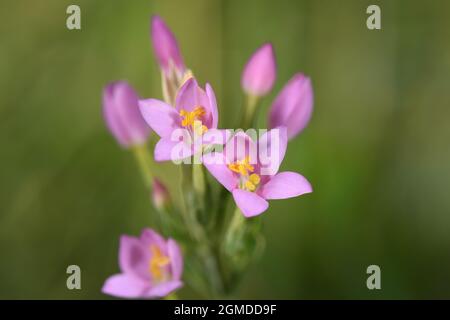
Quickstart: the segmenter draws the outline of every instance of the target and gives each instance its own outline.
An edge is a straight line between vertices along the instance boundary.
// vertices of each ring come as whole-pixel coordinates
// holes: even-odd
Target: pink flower
[[[218,113],[215,95],[210,85],[206,83],[206,90],[201,89],[194,78],[190,78],[180,89],[176,97],[175,108],[162,101],[154,99],[140,100],[139,104],[142,115],[147,123],[161,138],[155,146],[154,156],[157,161],[175,160],[180,160],[189,157],[194,154],[196,141],[200,140],[208,130],[217,128],[218,120]]]
[[[247,94],[255,96],[265,96],[272,88],[276,78],[276,66],[274,50],[272,44],[265,44],[259,48],[251,57],[244,68],[241,80],[241,85],[243,89]]]
[[[123,235],[120,240],[119,257],[119,264],[121,273],[112,276],[107,279],[102,289],[102,292],[109,295],[126,298],[158,298],[163,297],[182,286],[181,278],[183,267],[183,261],[180,249],[176,242],[171,239],[166,240],[157,233],[151,229],[144,229],[139,238]]]
[[[124,147],[129,147],[135,145],[143,144],[146,140],[150,132],[150,128],[146,124],[141,115],[138,108],[138,100],[139,98],[134,90],[127,82],[119,81],[107,85],[103,91],[103,113],[108,128],[117,141]]]
[[[175,37],[163,20],[158,16],[153,16],[151,20],[151,38],[152,44],[156,57],[161,68],[167,76],[171,75],[173,70],[180,76],[184,73],[185,67],[182,56]]]
[[[238,133],[226,143],[222,153],[211,153],[204,156],[203,162],[210,173],[227,189],[231,192],[236,203],[245,217],[252,217],[260,214],[268,208],[268,200],[289,198],[312,192],[312,188],[309,182],[300,174],[293,172],[277,172],[284,157],[287,145],[287,138],[286,129],[282,127],[268,131],[255,143],[250,136],[242,132]]]
[[[313,109],[313,91],[310,79],[301,73],[298,73],[291,78],[275,99],[270,110],[270,114],[268,120],[269,128],[273,128],[281,126],[287,127],[287,134],[289,139],[293,138],[305,128],[311,117]]]

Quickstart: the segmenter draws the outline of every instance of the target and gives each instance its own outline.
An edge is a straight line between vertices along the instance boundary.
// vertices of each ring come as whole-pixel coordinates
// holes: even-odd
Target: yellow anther
[[[247,189],[249,191],[255,191],[256,187],[250,180],[247,180],[244,185],[245,185],[245,189]]]
[[[260,182],[260,176],[257,174],[251,174],[245,182],[244,185],[245,189],[252,192],[255,191]]]
[[[198,120],[206,114],[206,112],[204,108],[200,106],[196,106],[193,111],[187,111],[183,109],[181,109],[179,113],[183,118],[181,123],[183,127],[192,127],[197,120]]]
[[[163,276],[162,268],[166,267],[170,262],[170,258],[162,254],[161,250],[155,245],[151,245],[150,248],[152,255],[151,260],[150,258],[149,270],[154,280],[162,280]]]
[[[250,157],[248,156],[243,159],[244,160],[239,160],[234,163],[228,165],[228,168],[232,171],[240,174],[244,176],[248,176],[248,172],[252,172],[254,171],[254,167],[249,163],[250,161]]]
[[[249,179],[253,184],[258,185],[260,182],[260,176],[257,174],[251,174],[249,178]]]

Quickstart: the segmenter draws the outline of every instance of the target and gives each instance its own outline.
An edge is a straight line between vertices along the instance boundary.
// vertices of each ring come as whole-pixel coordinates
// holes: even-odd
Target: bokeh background
[[[162,16],[176,33],[187,65],[193,69],[201,83],[211,82],[218,97],[222,127],[232,127],[241,113],[240,73],[247,58],[262,42],[271,41],[275,46],[278,64],[278,79],[272,94],[265,99],[259,118],[259,127],[265,127],[267,109],[276,93],[295,72],[302,71],[311,76],[315,92],[315,109],[312,121],[302,135],[290,142],[283,168],[302,172],[316,187],[313,194],[285,201],[272,201],[269,211],[264,214],[264,226],[267,242],[265,254],[251,269],[241,286],[239,298],[280,298],[297,299],[326,298],[386,299],[450,298],[450,2],[445,0],[418,1],[406,0],[289,1],[285,0],[99,1],[78,0],[10,1],[0,3],[0,298],[53,299],[107,298],[100,291],[104,278],[118,271],[117,260],[118,236],[123,233],[138,234],[143,227],[152,225],[150,200],[131,153],[120,149],[105,127],[101,112],[101,92],[104,85],[113,80],[126,79],[145,97],[161,97],[159,71],[151,51],[149,36],[149,16],[156,13]],[[382,31],[371,31],[366,28],[366,7],[371,4],[379,4],[382,11]],[[366,267],[372,264],[380,265],[382,273],[382,290],[370,292],[366,287]],[[66,287],[66,266],[78,264],[82,271],[82,290],[69,291]],[[66,8],[70,3],[81,6],[82,30],[66,30]],[[161,170],[166,180],[173,181],[170,164]],[[180,293],[181,298],[199,297],[186,287]]]

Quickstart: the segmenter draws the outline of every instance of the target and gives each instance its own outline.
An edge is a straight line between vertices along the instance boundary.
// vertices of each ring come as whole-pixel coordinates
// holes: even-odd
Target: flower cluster
[[[205,295],[214,297],[228,295],[235,287],[237,279],[257,253],[260,246],[261,233],[259,219],[254,218],[268,209],[268,200],[292,198],[312,191],[311,183],[297,172],[278,172],[287,150],[288,141],[298,135],[308,124],[313,110],[313,93],[310,78],[300,73],[295,74],[282,89],[273,101],[267,120],[268,129],[261,134],[252,129],[262,98],[272,91],[276,78],[276,65],[274,49],[270,43],[264,44],[253,53],[242,71],[241,86],[246,98],[246,104],[242,107],[240,129],[234,130],[219,128],[219,109],[212,85],[200,86],[192,71],[186,67],[174,34],[159,16],[151,18],[151,42],[161,73],[163,99],[141,99],[127,82],[121,81],[108,84],[103,91],[104,117],[108,128],[121,146],[134,152],[151,193],[159,228],[163,235],[173,237],[167,240],[153,229],[145,229],[139,238],[122,235],[120,240],[119,257],[120,273],[107,279],[102,290],[106,294],[128,298],[164,298],[182,286],[183,263],[182,252],[177,242],[181,244],[185,261],[191,266],[183,277],[184,281]],[[172,161],[181,167],[182,204],[177,204],[155,167],[155,162]],[[237,207],[232,215],[228,215],[227,200],[231,195]],[[159,140],[148,139],[150,130],[157,134]],[[153,158],[147,154],[149,143],[153,149]]]

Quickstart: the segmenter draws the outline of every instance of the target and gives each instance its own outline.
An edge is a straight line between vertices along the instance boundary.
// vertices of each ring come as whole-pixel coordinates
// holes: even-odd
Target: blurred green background
[[[151,51],[149,36],[149,16],[157,13],[165,19],[177,36],[187,65],[193,69],[201,83],[210,82],[218,95],[221,127],[231,127],[238,119],[241,104],[240,75],[243,65],[254,49],[268,40],[274,43],[278,64],[278,79],[272,94],[265,99],[258,123],[265,128],[266,111],[277,92],[295,72],[302,71],[311,76],[315,92],[315,109],[312,121],[302,135],[290,142],[283,168],[303,173],[313,183],[315,193],[286,201],[273,201],[263,218],[267,244],[266,253],[251,269],[241,286],[240,298],[369,298],[450,298],[450,11],[450,2],[445,0],[419,1],[404,0],[292,1],[283,0],[103,1],[8,1],[0,3],[0,138],[1,152],[0,187],[0,298],[60,298],[65,299],[106,298],[99,290],[107,276],[118,271],[117,258],[118,238],[121,233],[138,234],[143,227],[151,225],[149,198],[132,155],[120,149],[105,127],[101,112],[101,90],[107,82],[126,78],[143,97],[161,97],[159,71]],[[371,4],[379,4],[382,11],[382,31],[371,31],[366,28],[366,7]],[[382,273],[382,290],[369,291],[366,287],[366,267],[372,264],[380,265]],[[78,264],[82,271],[82,290],[69,291],[66,287],[66,266]],[[70,3],[81,6],[82,30],[66,30],[66,8]],[[198,297],[186,287],[179,293],[182,298]],[[165,180],[171,180],[171,165],[166,165],[163,172]]]

